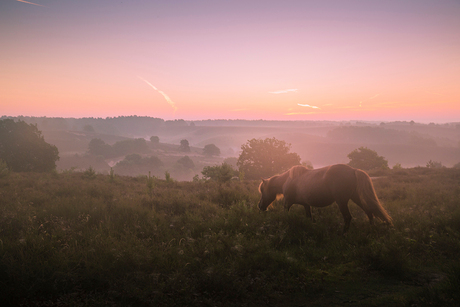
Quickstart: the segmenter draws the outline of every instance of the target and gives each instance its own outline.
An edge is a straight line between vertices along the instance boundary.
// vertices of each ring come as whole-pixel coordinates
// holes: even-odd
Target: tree
[[[30,125],[22,121],[15,122],[11,119],[0,120],[0,157],[6,164],[9,170],[19,172],[25,172],[29,171],[40,172],[50,171],[56,168],[56,161],[59,160],[59,154],[56,146],[46,143],[40,131],[38,130],[37,125]]]
[[[354,150],[346,156],[351,160],[348,164],[353,167],[365,170],[368,170],[377,168],[388,169],[388,162],[383,156],[379,156],[376,151],[369,149],[366,147],[360,147]]]
[[[109,145],[105,143],[102,139],[96,138],[90,141],[88,146],[88,150],[90,154],[97,155],[101,155],[105,157],[106,158],[114,156],[114,152],[112,146]]]
[[[151,143],[155,146],[157,146],[159,143],[159,137],[157,136],[151,136],[150,139]]]
[[[238,172],[232,168],[229,164],[225,163],[222,163],[222,165],[212,166],[207,166],[203,168],[202,172],[203,176],[207,179],[207,178],[220,182],[225,182],[229,181],[233,177],[238,175]]]
[[[203,150],[203,154],[207,156],[219,156],[220,154],[221,153],[219,148],[214,144],[207,144],[209,145],[205,145]]]
[[[187,156],[185,156],[181,158],[177,161],[177,163],[185,168],[189,169],[193,169],[195,166],[194,162]]]
[[[83,129],[84,132],[88,132],[92,133],[90,132],[95,132],[95,131],[92,125],[87,124],[87,125],[84,126]]]
[[[186,152],[190,152],[190,149],[188,140],[184,139],[180,141],[180,144],[179,151]]]
[[[130,139],[118,141],[112,146],[115,155],[118,156],[122,156],[131,153],[145,153],[149,151],[149,149],[145,140],[145,139],[141,138],[138,138],[134,139]]]
[[[237,164],[240,172],[244,173],[246,179],[258,179],[262,177],[266,178],[285,171],[292,167],[292,166],[301,164],[299,154],[290,152],[291,144],[286,143],[285,141],[279,140],[273,137],[274,138],[258,139],[253,139],[249,141],[241,146],[242,151],[238,159]]]
[[[444,167],[441,162],[429,160],[426,165],[427,168],[442,168]]]

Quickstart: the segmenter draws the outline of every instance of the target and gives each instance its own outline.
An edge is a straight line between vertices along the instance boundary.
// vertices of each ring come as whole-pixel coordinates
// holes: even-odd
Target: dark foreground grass
[[[267,306],[453,306],[459,301],[460,275],[460,172],[452,169],[434,170],[420,168],[389,172],[375,182],[377,192],[395,222],[392,229],[380,223],[371,227],[364,214],[354,204],[350,203],[354,220],[348,234],[341,236],[342,218],[336,205],[312,211],[317,223],[307,222],[302,207],[293,207],[290,213],[283,212],[281,205],[275,204],[267,213],[260,213],[256,206],[258,199],[257,182],[234,182],[220,185],[213,182],[170,182],[142,177],[116,177],[79,173],[53,174],[12,174],[0,179],[0,301],[1,305],[44,306]]]

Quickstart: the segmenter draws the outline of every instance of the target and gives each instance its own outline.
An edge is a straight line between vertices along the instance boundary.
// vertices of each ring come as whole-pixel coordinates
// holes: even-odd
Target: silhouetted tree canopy
[[[295,165],[299,165],[301,160],[299,154],[290,152],[291,145],[284,141],[273,138],[266,138],[265,140],[257,139],[253,139],[242,145],[242,152],[239,157],[237,164],[239,168],[239,171],[244,173],[245,178],[250,179],[260,179],[261,177],[266,178],[283,172]]]
[[[205,145],[203,150],[203,154],[207,156],[219,156],[221,152],[219,148],[214,144],[207,144],[209,145]]]
[[[84,132],[95,132],[95,131],[92,125],[87,124],[87,125],[84,126],[83,129]]]
[[[180,141],[180,144],[179,151],[186,152],[190,152],[190,149],[188,140],[184,139]]]
[[[376,169],[377,168],[388,169],[388,162],[383,156],[379,156],[376,151],[369,149],[366,147],[360,147],[354,150],[346,156],[350,159],[349,165],[356,168],[364,170]]]
[[[8,119],[0,121],[0,159],[3,160],[11,171],[22,172],[32,171],[37,172],[53,171],[56,167],[55,161],[59,160],[59,154],[56,146],[46,143],[40,131],[38,130],[37,125],[30,125],[22,121],[15,122],[11,119]]]
[[[102,139],[97,138],[90,140],[88,147],[88,151],[90,154],[103,156],[105,158],[113,157],[116,156],[113,149],[110,145],[105,143]]]
[[[187,156],[185,156],[181,158],[176,162],[180,165],[188,169],[193,169],[195,166],[194,162]]]
[[[90,154],[97,155],[101,155],[108,158],[126,155],[132,153],[145,153],[149,150],[146,142],[144,138],[133,139],[129,139],[116,142],[113,146],[107,145],[102,139],[96,138],[91,140],[88,146],[88,150]]]
[[[157,136],[152,136],[151,135],[150,140],[153,145],[158,145],[159,143],[159,137]]]

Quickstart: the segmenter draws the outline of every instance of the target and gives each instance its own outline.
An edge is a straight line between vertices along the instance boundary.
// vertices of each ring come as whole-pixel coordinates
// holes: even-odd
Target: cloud
[[[320,108],[316,106],[312,106],[307,104],[300,104],[300,103],[297,105],[304,107],[309,107],[315,109],[320,109]]]
[[[291,92],[295,92],[299,90],[297,89],[288,89],[284,90],[280,90],[278,91],[268,92],[271,94],[282,94]]]
[[[45,6],[38,4],[22,0],[18,0],[16,1],[24,3],[38,6],[45,7]]]
[[[157,89],[156,87],[146,80],[139,76],[138,77],[145,82],[156,91],[161,94],[168,103],[174,110],[174,112],[177,111],[177,108],[175,104],[170,98],[167,94],[162,91]]]

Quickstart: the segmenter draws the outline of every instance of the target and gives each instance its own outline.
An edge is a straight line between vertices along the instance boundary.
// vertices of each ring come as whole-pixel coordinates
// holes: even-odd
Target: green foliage
[[[111,158],[126,155],[132,153],[144,153],[149,151],[146,140],[141,138],[124,140],[116,142],[113,146],[106,144],[102,139],[96,138],[91,140],[88,146],[88,153],[95,155],[100,155],[106,158]]]
[[[131,153],[144,153],[149,151],[146,141],[142,138],[137,138],[135,139],[131,139],[119,141],[115,143],[112,147],[115,155],[118,156],[122,156]]]
[[[95,179],[96,177],[96,173],[95,169],[90,166],[87,170],[83,172],[83,178],[88,179]]]
[[[191,158],[187,156],[185,156],[181,158],[176,162],[182,167],[188,169],[192,169],[196,166],[195,165]]]
[[[460,251],[460,171],[452,168],[420,168],[387,171],[387,176],[373,182],[377,193],[394,220],[394,227],[390,228],[378,222],[371,226],[362,210],[350,202],[350,210],[355,219],[347,236],[341,234],[342,217],[337,207],[313,208],[314,224],[306,219],[302,206],[293,206],[290,212],[285,212],[281,203],[275,203],[264,215],[258,211],[258,181],[230,181],[223,184],[212,181],[186,182],[171,182],[153,178],[119,176],[115,182],[102,175],[86,181],[79,172],[62,174],[36,173],[18,173],[0,179],[0,295],[3,305],[42,306],[79,305],[112,306],[259,306],[263,305],[284,306],[310,305],[322,306],[454,306],[459,299],[460,269],[457,258]],[[155,192],[151,193],[148,179]]]
[[[348,164],[353,167],[365,170],[378,169],[388,169],[388,161],[383,157],[378,155],[376,151],[369,149],[366,147],[361,147],[354,150],[346,156],[351,160]]]
[[[238,169],[237,162],[238,162],[238,158],[234,157],[228,157],[223,160],[223,163],[225,163],[231,166],[232,168],[237,169]]]
[[[219,156],[221,153],[220,149],[214,144],[209,144],[204,146],[203,153],[206,156]]]
[[[266,138],[265,140],[257,139],[252,139],[241,146],[242,152],[239,157],[237,163],[240,172],[244,172],[246,179],[260,179],[260,177],[266,178],[278,174],[287,170],[293,166],[300,164],[300,158],[298,154],[289,152],[292,146],[284,141],[273,138]]]
[[[152,136],[151,135],[150,140],[153,145],[158,145],[159,143],[159,137],[157,136]]]
[[[92,125],[84,125],[83,130],[84,132],[88,132],[92,133],[90,132],[95,132],[95,131]]]
[[[1,158],[0,161],[0,178],[5,177],[9,174],[9,170],[7,165]]]
[[[165,171],[165,181],[168,182],[172,182],[173,180],[171,177],[170,173],[167,171]]]
[[[220,182],[226,182],[230,180],[234,177],[238,175],[238,172],[235,170],[229,165],[225,163],[222,163],[222,165],[214,166],[207,166],[203,168],[202,173],[204,177],[204,178],[214,180]]]
[[[189,152],[191,151],[190,148],[188,140],[184,139],[180,141],[180,144],[179,151],[184,152]]]
[[[26,172],[30,171],[39,172],[53,171],[56,167],[56,161],[60,159],[57,147],[46,143],[36,125],[30,125],[22,121],[15,122],[10,119],[0,120],[0,157],[6,164],[9,170],[16,172]]]
[[[396,163],[393,167],[394,170],[402,169],[402,167],[400,163]]]
[[[460,169],[460,162],[458,163],[456,163],[453,167],[453,168],[458,169]]]
[[[108,157],[113,157],[114,155],[112,147],[104,142],[102,139],[97,138],[90,140],[88,147],[88,151],[90,154],[97,155],[101,155],[107,158]]]
[[[427,168],[443,168],[443,166],[441,162],[440,162],[429,160],[426,165]]]
[[[146,175],[150,172],[157,174],[161,174],[159,171],[164,164],[158,157],[154,156],[147,157],[143,157],[138,154],[131,154],[126,156],[123,160],[118,162],[114,167],[115,171],[119,174],[124,175],[137,175],[141,174]]]

